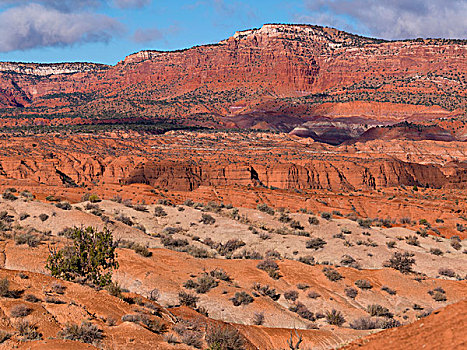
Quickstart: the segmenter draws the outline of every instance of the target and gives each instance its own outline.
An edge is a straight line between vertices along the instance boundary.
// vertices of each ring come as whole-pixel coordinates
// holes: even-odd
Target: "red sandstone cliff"
[[[206,113],[221,124],[223,115],[253,113],[260,108],[287,111],[293,106],[297,115],[297,106],[303,106],[301,115],[314,115],[313,108],[324,102],[333,105],[337,102],[370,101],[370,105],[351,105],[344,115],[381,115],[379,104],[386,102],[395,102],[395,115],[405,105],[420,105],[435,106],[427,110],[429,116],[449,115],[447,110],[465,109],[465,59],[467,48],[465,41],[457,40],[396,41],[390,42],[360,37],[333,29],[303,25],[265,25],[259,29],[238,32],[232,37],[217,44],[201,46],[173,52],[144,51],[131,55],[113,67],[81,63],[52,65],[0,63],[0,106],[8,107],[4,115],[52,114],[56,117],[79,114],[87,117],[122,116],[144,116],[182,119],[191,116],[186,123],[191,124],[206,120]]]

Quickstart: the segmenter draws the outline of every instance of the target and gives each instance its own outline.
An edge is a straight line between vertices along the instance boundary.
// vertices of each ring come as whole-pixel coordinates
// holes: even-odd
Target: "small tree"
[[[50,254],[47,260],[46,268],[50,271],[52,276],[64,279],[69,281],[80,280],[84,282],[90,282],[102,287],[111,284],[112,270],[118,268],[117,256],[115,252],[116,245],[113,241],[113,237],[111,231],[106,228],[102,231],[98,232],[95,228],[87,227],[86,229],[80,228],[74,228],[70,234],[73,244],[65,247],[59,250],[50,250]]]

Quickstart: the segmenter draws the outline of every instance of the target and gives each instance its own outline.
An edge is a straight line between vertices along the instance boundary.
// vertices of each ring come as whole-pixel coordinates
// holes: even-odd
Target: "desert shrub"
[[[147,206],[143,203],[138,203],[133,206],[133,208],[134,210],[142,212],[148,212]]]
[[[297,300],[299,296],[298,292],[294,290],[292,290],[284,292],[284,298],[289,301],[291,301],[293,302]]]
[[[5,277],[6,278],[0,279],[0,296],[2,297],[13,298],[17,298],[21,296],[22,291],[12,290],[10,288],[10,284],[9,280]]]
[[[446,293],[444,289],[440,287],[437,287],[432,290],[428,291],[428,295],[429,293],[433,298],[434,300],[439,302],[447,300]]]
[[[207,225],[211,225],[215,223],[216,222],[215,218],[208,214],[204,213],[203,212],[200,222]]]
[[[71,204],[68,202],[58,202],[60,203],[56,203],[55,206],[60,209],[65,210],[71,210],[72,208]]]
[[[94,194],[91,194],[88,199],[89,202],[94,203],[100,202],[101,200],[98,195]]]
[[[252,323],[255,325],[263,325],[265,320],[265,317],[263,312],[255,312],[252,319]]]
[[[281,259],[281,255],[278,251],[274,250],[267,250],[265,254],[267,258],[272,259]]]
[[[359,225],[360,226],[366,228],[370,228],[372,223],[372,220],[370,219],[358,219],[357,222]]]
[[[304,283],[299,283],[296,285],[298,289],[303,290],[305,290],[309,288],[310,286],[308,284]]]
[[[209,327],[206,331],[205,339],[210,349],[223,350],[240,350],[245,349],[244,344],[245,343],[243,337],[234,327],[225,325],[227,326],[217,326]]]
[[[437,291],[435,292],[434,292],[432,296],[434,300],[439,302],[444,301],[448,300],[447,299],[446,295],[445,294],[438,291]]]
[[[7,189],[7,190],[4,191],[3,196],[2,194],[3,199],[11,201],[14,201],[18,199],[18,197],[13,194],[12,191]]]
[[[197,280],[197,284],[194,290],[198,293],[203,294],[214,288],[218,286],[218,282],[211,276],[205,273],[204,272]]]
[[[427,220],[422,218],[422,219],[419,220],[419,224],[422,225],[429,225],[428,221]]]
[[[304,228],[298,221],[294,220],[293,219],[290,223],[290,227],[296,230],[303,230]]]
[[[300,262],[309,265],[313,266],[315,264],[315,260],[313,256],[309,255],[305,256],[301,256],[298,260]]]
[[[124,214],[121,214],[115,217],[116,220],[121,222],[128,226],[133,226],[134,224],[134,223],[131,218]]]
[[[199,301],[199,297],[193,294],[182,291],[180,291],[178,295],[179,301],[181,305],[187,306],[192,308],[196,308],[197,302]]]
[[[230,239],[232,240],[228,240],[225,244],[220,243],[217,248],[217,250],[220,255],[227,256],[231,255],[234,251],[246,245],[242,240],[236,239]]]
[[[296,313],[301,317],[308,320],[313,321],[315,321],[315,317],[314,315],[303,303],[297,302],[296,304],[290,307],[289,306],[289,310]]]
[[[0,280],[0,296],[4,297],[7,296],[7,295],[9,291],[9,280],[6,278],[4,278]]]
[[[220,268],[213,269],[215,270],[210,271],[210,275],[213,277],[223,281],[231,281],[231,277],[229,276],[227,272]]]
[[[324,274],[329,280],[334,282],[339,280],[343,278],[343,276],[336,270],[332,268],[328,267],[324,267],[322,271],[323,271]]]
[[[174,335],[174,334],[170,333],[163,336],[165,342],[166,341],[167,343],[175,345],[176,344],[180,343],[179,339]]]
[[[65,339],[77,341],[84,343],[93,344],[98,343],[104,337],[102,330],[95,325],[87,321],[83,321],[79,326],[76,324],[67,324],[63,330],[58,333],[58,337]]]
[[[201,348],[202,344],[203,330],[202,332],[201,325],[197,322],[185,320],[181,320],[173,326],[173,330],[180,336],[180,340],[187,345],[192,346],[197,348]]]
[[[259,294],[260,295],[269,297],[273,300],[276,301],[280,298],[280,294],[276,292],[276,289],[272,288],[268,285],[262,285],[258,283],[255,283],[253,286],[253,290]]]
[[[11,338],[12,334],[6,331],[2,330],[0,330],[0,344],[4,343],[6,341]]]
[[[341,263],[342,265],[357,268],[361,267],[360,266],[352,256],[348,255],[343,255],[341,259]]]
[[[371,282],[365,279],[356,280],[354,284],[359,288],[363,290],[364,289],[371,289],[372,287],[372,286]]]
[[[186,248],[180,249],[183,251],[191,255],[196,258],[205,259],[213,256],[204,248],[193,246],[187,246]]]
[[[358,290],[352,287],[346,287],[344,290],[345,294],[349,297],[353,299],[355,299],[358,294]]]
[[[327,243],[327,242],[320,238],[312,238],[306,242],[306,248],[311,249],[317,250],[323,248]]]
[[[439,256],[443,255],[443,251],[441,249],[437,248],[431,248],[430,251],[430,253],[434,255]]]
[[[144,257],[148,257],[152,256],[152,254],[147,247],[135,242],[124,240],[119,240],[118,243],[118,247],[121,248],[125,248],[134,250],[136,253]]]
[[[52,195],[50,195],[45,198],[47,201],[54,202],[59,202],[60,200],[60,199]]]
[[[32,294],[26,294],[24,298],[26,302],[36,303],[40,301],[41,300],[34,295]]]
[[[257,251],[244,249],[238,254],[235,256],[241,259],[263,260],[263,256],[258,252]]]
[[[395,252],[391,258],[387,261],[384,264],[385,267],[389,267],[397,270],[403,273],[408,273],[412,272],[412,265],[415,264],[415,259],[412,258],[413,254],[406,252],[400,253],[402,252]]]
[[[318,225],[319,223],[319,219],[317,217],[313,216],[312,216],[308,218],[308,221],[310,225]]]
[[[378,304],[372,304],[367,306],[367,311],[371,316],[386,317],[392,318],[393,316],[389,311],[389,309],[382,306]]]
[[[110,199],[112,201],[118,203],[122,203],[123,199],[121,196],[117,195],[114,196],[114,197]]]
[[[258,210],[266,213],[270,215],[274,215],[275,213],[274,209],[268,206],[267,204],[263,203],[262,204],[258,204],[257,208]]]
[[[47,220],[49,217],[47,214],[43,213],[39,215],[39,219],[43,222]]]
[[[19,220],[22,221],[30,217],[30,215],[26,213],[21,213],[19,217]]]
[[[154,301],[158,301],[158,300],[160,297],[160,293],[158,289],[156,288],[155,288],[151,290],[149,294],[149,300]]]
[[[386,243],[387,247],[391,249],[394,248],[395,248],[396,244],[396,242],[394,241],[389,241],[387,242]]]
[[[360,330],[364,330],[379,329],[380,327],[380,322],[376,319],[369,317],[361,317],[357,319],[356,319],[349,324],[352,329]]]
[[[325,315],[326,321],[331,325],[335,325],[340,326],[345,323],[345,319],[341,312],[334,309],[331,312],[327,311]]]
[[[170,249],[171,249],[188,246],[189,244],[189,242],[185,239],[175,239],[170,236],[163,236],[165,237],[161,237],[161,243],[166,247]]]
[[[322,212],[321,215],[322,218],[326,220],[331,220],[332,218],[332,214],[328,212]]]
[[[159,199],[157,203],[160,205],[168,206],[172,206],[173,208],[174,204],[169,200],[165,199]]]
[[[112,232],[106,228],[102,231],[98,231],[91,227],[85,229],[75,228],[71,234],[73,244],[65,247],[59,250],[52,250],[47,260],[46,268],[50,271],[52,276],[71,281],[78,280],[85,282],[89,282],[101,286],[105,286],[111,283],[112,270],[118,268],[115,251],[116,245],[113,241]]]
[[[381,320],[380,320],[379,324],[381,329],[387,329],[401,326],[401,323],[398,321],[392,318],[386,318]]]
[[[16,305],[11,309],[10,313],[11,317],[17,318],[21,317],[25,317],[29,315],[33,310],[29,307],[23,304],[18,304],[20,305]]]
[[[167,216],[167,214],[165,210],[161,207],[160,206],[156,206],[154,209],[154,216],[159,217],[163,217]]]
[[[60,283],[54,282],[51,287],[51,291],[58,294],[64,294],[64,292],[66,289],[67,288]]]
[[[400,326],[400,322],[396,320],[392,319],[382,319],[367,317],[361,317],[349,323],[352,329],[361,330],[382,329],[386,329]]]
[[[320,294],[315,291],[312,291],[308,292],[307,296],[308,298],[315,299],[321,296]]]
[[[166,234],[172,235],[178,233],[179,233],[183,231],[183,229],[179,227],[166,227],[163,229],[163,233]],[[193,237],[193,240],[195,240],[195,237]]]
[[[270,277],[274,278],[275,279],[279,278],[278,274],[279,274],[278,270],[279,268],[278,264],[275,261],[267,259],[262,261],[257,264],[257,268],[262,270],[268,273]]]
[[[22,338],[22,339],[26,341],[31,340],[37,340],[42,339],[42,335],[37,331],[37,326],[33,324],[28,321],[21,319],[20,321],[16,323],[15,327]]]
[[[46,296],[45,301],[46,303],[57,304],[64,304],[66,303],[62,300],[53,296]]]
[[[253,297],[244,291],[240,292],[236,292],[234,296],[230,299],[232,302],[234,306],[247,305],[253,302]]]
[[[416,246],[420,246],[420,243],[417,236],[407,236],[406,239],[406,243],[410,245]]]
[[[98,204],[86,203],[84,207],[85,211],[86,210],[98,211],[101,210]]]
[[[456,250],[460,250],[462,247],[461,243],[458,241],[454,239],[451,239],[451,244],[450,242],[451,247],[455,249]]]
[[[400,223],[403,224],[411,224],[412,221],[411,218],[407,217],[403,217],[400,219]]]
[[[390,295],[395,295],[396,293],[396,291],[386,286],[382,286],[381,289],[386,292]]]
[[[439,274],[448,277],[452,277],[450,278],[456,277],[456,274],[454,270],[447,268],[440,268],[438,271]]]
[[[145,315],[143,315],[139,318],[141,318],[141,323],[148,329],[154,333],[159,334],[166,332],[168,328],[166,323],[163,322],[157,319],[151,319]]]
[[[19,234],[15,235],[15,243],[18,245],[26,244],[30,247],[36,247],[40,244],[41,240],[37,235],[34,235],[30,233],[21,233],[23,234]]]
[[[124,322],[131,322],[135,323],[140,322],[141,318],[142,317],[138,314],[127,314],[123,316],[122,316],[121,320]]]
[[[291,221],[291,218],[285,213],[281,213],[278,219],[279,221],[283,223],[287,223]]]
[[[190,199],[186,199],[188,200],[185,200],[184,205],[189,207],[193,207],[195,203],[194,202],[194,201]]]
[[[105,289],[108,291],[111,296],[117,297],[121,299],[123,298],[121,286],[116,282],[112,282],[108,284]]]
[[[333,237],[333,238],[342,239],[343,239],[344,241],[345,237],[343,233],[336,233],[338,234],[334,234]]]
[[[202,333],[201,333],[188,332],[181,336],[181,341],[185,344],[192,347],[196,348],[201,349],[202,345]]]

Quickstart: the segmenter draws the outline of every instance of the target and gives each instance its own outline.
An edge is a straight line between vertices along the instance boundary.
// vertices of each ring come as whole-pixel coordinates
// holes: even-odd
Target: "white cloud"
[[[65,12],[55,8],[49,8],[39,4],[31,4],[12,8],[0,13],[0,52],[6,52],[18,50],[25,50],[40,47],[63,46],[72,45],[77,43],[94,42],[104,42],[108,41],[115,35],[119,33],[123,30],[123,26],[113,18],[103,15],[85,12],[75,13]]]
[[[365,32],[367,34],[388,39],[398,39],[424,37],[467,38],[467,1],[463,0],[387,0],[383,1],[377,0],[306,0],[306,5],[310,12],[311,18],[319,18],[319,15],[327,16],[328,20],[336,17],[347,22],[356,31]]]

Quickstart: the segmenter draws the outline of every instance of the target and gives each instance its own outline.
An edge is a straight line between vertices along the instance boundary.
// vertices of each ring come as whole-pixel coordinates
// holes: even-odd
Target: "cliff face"
[[[262,164],[237,164],[210,166],[195,166],[184,163],[161,163],[151,162],[140,164],[123,179],[124,184],[140,183],[183,191],[196,189],[200,186],[208,186],[261,185],[283,189],[327,189],[335,191],[344,190],[374,189],[390,187],[419,185],[439,188],[448,183],[447,179],[437,167],[417,164],[405,163],[400,161],[378,160],[361,164],[341,160],[333,162],[316,160],[302,165],[287,163],[266,165]]]
[[[360,37],[333,29],[313,26],[287,25],[265,25],[259,29],[238,32],[232,37],[219,43],[173,52],[143,51],[129,56],[114,67],[81,63],[73,64],[42,65],[13,63],[0,63],[0,105],[12,109],[4,114],[48,113],[61,118],[63,114],[78,113],[91,117],[112,114],[172,118],[176,115],[178,120],[194,115],[198,120],[204,117],[199,113],[208,113],[212,116],[253,113],[259,108],[269,110],[290,110],[290,107],[304,106],[304,114],[314,113],[307,109],[314,104],[359,101],[370,101],[370,105],[363,110],[375,115],[378,103],[390,101],[402,105],[442,105],[442,111],[465,108],[465,59],[467,48],[465,41],[402,41],[390,42]],[[353,115],[352,108],[344,115]]]
[[[452,182],[436,166],[402,162],[398,160],[378,159],[374,160],[360,159],[359,163],[343,159],[325,160],[314,160],[301,164],[288,162],[280,163],[258,163],[236,162],[229,164],[219,163],[215,165],[191,164],[183,161],[177,162],[157,161],[127,156],[106,158],[87,156],[78,158],[65,156],[55,156],[51,158],[22,159],[14,158],[0,158],[0,180],[17,179],[32,183],[60,186],[72,186],[95,183],[120,184],[147,184],[151,186],[183,191],[191,191],[201,186],[256,186],[260,185],[284,189],[327,189],[335,191],[346,190],[375,189],[405,185],[410,186],[416,185],[438,188],[448,184],[452,188],[462,188],[465,184],[465,172],[452,177]]]

